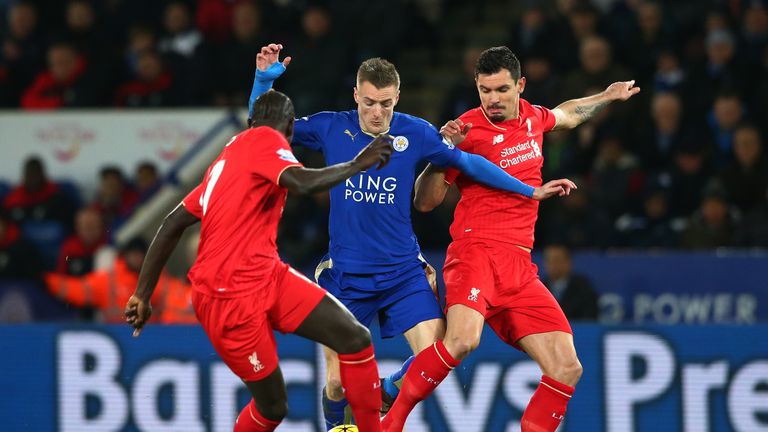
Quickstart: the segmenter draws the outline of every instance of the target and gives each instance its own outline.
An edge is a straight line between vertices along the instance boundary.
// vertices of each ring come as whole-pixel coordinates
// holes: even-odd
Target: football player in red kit
[[[534,241],[534,226],[537,218],[538,202],[480,185],[458,172],[429,165],[417,180],[414,203],[419,211],[429,211],[441,203],[450,184],[456,181],[462,196],[457,206],[451,230],[452,242],[447,251],[444,273],[446,288],[447,329],[445,338],[416,356],[405,377],[399,396],[382,422],[383,431],[401,432],[406,418],[415,404],[427,397],[455,366],[478,346],[485,321],[507,343],[527,353],[541,368],[543,376],[523,415],[522,432],[552,432],[560,425],[582,369],[574,346],[571,327],[557,302],[539,279],[536,265],[532,263],[530,254]],[[567,101],[552,110],[531,104],[520,97],[525,87],[519,61],[508,47],[494,47],[483,52],[476,65],[475,75],[481,106],[444,125],[441,133],[464,151],[482,155],[525,183],[536,186],[542,185],[542,151],[543,133],[556,129],[570,129],[589,119],[611,101],[627,99],[639,92],[633,81],[612,83],[605,91],[593,96]]]
[[[259,98],[254,105],[250,128],[232,139],[209,168],[203,180],[164,221],[150,247],[140,274],[137,289],[126,305],[125,316],[138,335],[151,313],[149,301],[163,267],[184,230],[198,221],[202,223],[198,256],[189,274],[193,289],[192,300],[196,315],[216,351],[231,370],[244,381],[254,399],[240,412],[234,432],[273,431],[287,413],[286,390],[279,366],[273,330],[295,334],[321,343],[339,352],[342,385],[361,431],[380,431],[380,383],[369,332],[333,297],[280,260],[275,241],[288,190],[300,193],[308,193],[327,189],[364,170],[374,171],[387,163],[392,152],[391,136],[383,135],[375,139],[350,161],[319,169],[306,169],[295,159],[289,144],[293,134],[294,112],[290,99],[281,93],[270,91]]]

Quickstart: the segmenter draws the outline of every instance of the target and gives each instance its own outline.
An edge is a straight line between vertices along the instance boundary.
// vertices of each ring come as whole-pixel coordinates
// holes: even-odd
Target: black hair
[[[475,71],[475,79],[480,74],[493,74],[499,72],[503,69],[507,69],[510,73],[514,81],[518,81],[521,76],[521,68],[519,60],[513,52],[506,46],[496,46],[488,49],[482,52],[476,64]]]
[[[284,130],[288,124],[292,121],[295,116],[293,104],[290,98],[286,95],[278,91],[270,90],[259,97],[255,102],[253,106],[252,115],[249,121],[249,127],[264,126],[270,126],[278,130]]]

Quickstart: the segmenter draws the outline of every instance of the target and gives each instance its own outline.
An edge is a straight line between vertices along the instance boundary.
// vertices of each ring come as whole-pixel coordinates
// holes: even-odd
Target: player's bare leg
[[[383,430],[387,432],[401,432],[408,415],[416,404],[430,395],[439,384],[462,359],[478,346],[485,321],[482,314],[466,306],[458,304],[450,307],[447,314],[447,328],[444,340],[437,341],[419,353],[406,374],[400,394],[382,423]]]
[[[445,333],[445,319],[439,318],[421,322],[404,333],[404,336],[409,344],[414,355],[408,358],[403,364],[400,369],[382,380],[382,413],[387,413],[398,396],[406,373],[416,356],[422,351],[444,337]]]
[[[548,432],[556,430],[565,414],[568,402],[573,394],[575,386],[582,374],[582,367],[576,354],[572,335],[566,332],[557,331],[529,335],[522,338],[517,342],[520,346],[540,367],[543,373],[542,380],[530,401],[524,413],[521,424],[522,432]]]
[[[299,326],[294,333],[322,344],[337,352],[340,365],[340,378],[359,428],[364,432],[380,430],[379,412],[381,407],[380,382],[369,331],[353,317],[351,313],[332,296],[327,295]]]
[[[277,367],[271,374],[262,380],[245,382],[246,386],[253,397],[252,401],[243,408],[236,421],[233,432],[253,432],[274,431],[287,413],[287,394],[281,369]]]

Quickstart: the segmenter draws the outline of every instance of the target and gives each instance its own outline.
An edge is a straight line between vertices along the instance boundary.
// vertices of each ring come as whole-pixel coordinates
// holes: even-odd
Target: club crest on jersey
[[[277,153],[280,159],[290,162],[298,163],[298,161],[291,151],[287,149],[280,149],[275,153]]]
[[[257,352],[253,352],[248,358],[249,361],[253,367],[254,372],[258,372],[264,369],[264,366],[260,361],[257,356]]]
[[[394,138],[392,144],[395,151],[401,152],[405,151],[408,147],[409,146],[409,142],[407,138],[403,136],[398,136]]]
[[[493,143],[491,144],[495,145],[503,142],[504,140],[504,135],[502,134],[498,134],[493,137]]]
[[[527,130],[527,134],[526,132],[527,137],[533,137],[534,135],[532,131],[532,127],[531,120],[532,119],[528,118],[526,120]]]

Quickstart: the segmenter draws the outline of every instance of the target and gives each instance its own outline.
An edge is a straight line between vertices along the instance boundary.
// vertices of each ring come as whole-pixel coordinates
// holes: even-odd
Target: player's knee
[[[564,359],[556,364],[547,375],[559,382],[571,386],[575,386],[581,377],[583,372],[583,368],[578,358],[574,357],[569,359]]]
[[[341,380],[340,376],[329,376],[326,382],[325,390],[327,398],[334,401],[338,401],[344,398],[344,394]]]
[[[349,354],[356,353],[370,346],[372,342],[370,331],[365,326],[355,322],[345,336],[339,338],[338,348],[332,348],[340,354]]]
[[[272,401],[268,403],[258,403],[256,404],[260,414],[266,418],[273,421],[277,422],[281,422],[287,415],[288,411],[288,405],[286,399],[282,399],[280,400]]]
[[[479,344],[479,339],[460,335],[453,335],[444,339],[444,344],[449,353],[457,360],[461,360],[471,353],[472,351],[476,349]]]

